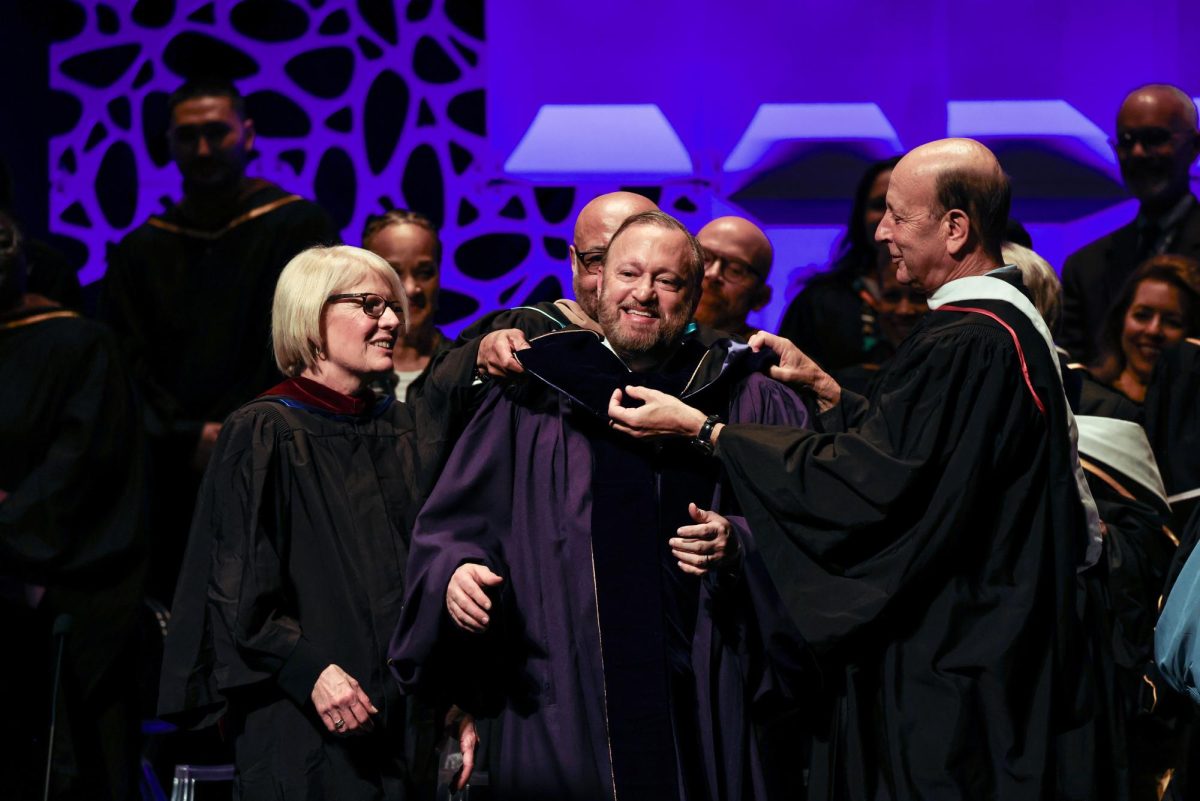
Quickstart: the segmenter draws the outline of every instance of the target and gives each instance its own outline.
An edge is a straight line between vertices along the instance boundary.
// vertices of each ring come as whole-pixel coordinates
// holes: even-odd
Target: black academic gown
[[[238,774],[236,798],[405,798],[410,781],[404,757],[405,704],[387,671],[383,652],[400,614],[410,527],[419,506],[427,457],[412,409],[387,397],[372,405],[344,397],[306,379],[291,379],[228,418],[203,483],[175,603],[165,654],[159,709],[164,716],[197,726],[226,714],[226,730],[233,739]],[[317,716],[309,695],[320,672],[334,663],[357,680],[380,711],[372,734],[344,737],[331,735]]]
[[[819,420],[828,433],[739,425],[726,426],[717,447],[763,556],[797,626],[823,662],[829,696],[824,715],[813,720],[815,741],[809,799],[1007,799],[1094,798],[1092,738],[1087,712],[1094,691],[1075,610],[1075,570],[1083,557],[1087,526],[1072,465],[1063,389],[1050,350],[1029,319],[1005,301],[981,300],[965,304],[987,313],[935,310],[921,321],[877,382],[869,401],[850,395]]]
[[[9,695],[0,748],[10,767],[4,771],[4,787],[16,798],[41,797],[53,666],[51,632],[61,615],[72,621],[67,631],[52,787],[56,797],[67,792],[86,793],[89,798],[134,798],[139,745],[137,626],[145,576],[145,492],[139,410],[111,334],[103,326],[57,307],[28,309],[0,317],[0,488],[8,496],[0,501],[0,642],[4,642],[0,682]],[[41,597],[34,611],[27,603],[28,592]]]
[[[763,643],[779,637],[797,647],[786,621],[775,621],[779,602],[768,582],[747,578],[762,573],[748,529],[739,527],[747,550],[743,574],[694,578],[679,572],[665,541],[687,522],[687,501],[711,506],[718,466],[682,443],[646,443],[613,433],[605,423],[607,402],[615,387],[642,382],[685,396],[702,408],[740,419],[805,423],[805,409],[790,391],[757,373],[737,382],[727,345],[710,349],[688,339],[662,374],[629,373],[590,331],[573,330],[545,335],[519,356],[535,379],[510,397],[494,387],[463,436],[415,528],[405,611],[388,656],[405,691],[420,692],[494,720],[490,788],[498,799],[750,799],[767,797],[761,751],[753,735],[755,703],[778,712],[787,687],[763,666]],[[474,560],[505,577],[488,634],[477,637],[459,631],[445,612],[445,590],[455,568]]]
[[[1156,801],[1159,778],[1177,762],[1179,749],[1178,701],[1160,679],[1153,663],[1154,632],[1165,575],[1177,545],[1169,526],[1169,509],[1144,431],[1135,421],[1092,414],[1078,417],[1080,460],[1105,530],[1103,559],[1079,575],[1082,622],[1092,630],[1091,646],[1096,655],[1090,660],[1097,673],[1097,746],[1112,777],[1110,798]],[[1132,408],[1133,404],[1120,393],[1111,393]],[[1111,404],[1091,404],[1103,408]]]
[[[848,270],[833,269],[813,276],[789,305],[780,323],[778,334],[790,340],[826,370],[830,372],[871,361],[871,353],[879,339],[878,330],[873,310],[862,300],[860,279]]]
[[[1200,339],[1189,338],[1175,346],[1165,350],[1157,363],[1144,403],[1145,426],[1157,459],[1171,504],[1175,530],[1182,531],[1195,510],[1200,508]],[[1180,557],[1186,561],[1190,549]]]
[[[1167,570],[1162,592],[1164,596],[1172,590],[1184,566],[1193,555],[1200,540],[1200,340],[1190,338],[1164,351],[1157,364],[1145,400],[1144,409],[1146,430],[1157,459],[1171,504],[1172,529],[1179,533],[1179,545]],[[1171,705],[1160,718],[1176,714],[1176,742],[1188,751],[1183,757],[1183,769],[1177,769],[1171,783],[1173,798],[1188,799],[1200,798],[1200,726],[1196,724],[1197,711],[1185,696],[1164,687],[1160,693]]]
[[[186,200],[134,229],[110,253],[99,304],[99,316],[113,328],[146,402],[146,427],[151,439],[153,463],[152,478],[153,571],[150,590],[165,601],[173,591],[200,476],[191,463],[203,423],[219,421],[279,381],[270,341],[270,314],[277,278],[289,259],[310,246],[338,242],[338,232],[321,208],[264,181],[250,180],[218,229],[205,228],[190,215]]]

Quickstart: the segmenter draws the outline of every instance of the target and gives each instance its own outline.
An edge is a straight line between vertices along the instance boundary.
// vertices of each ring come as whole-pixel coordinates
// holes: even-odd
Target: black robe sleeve
[[[39,324],[56,330],[41,343],[38,351],[15,355],[23,359],[52,359],[58,369],[40,372],[31,365],[27,375],[49,375],[51,380],[34,387],[10,386],[14,401],[39,409],[42,416],[56,410],[53,422],[44,424],[53,438],[37,445],[42,454],[14,486],[1,487],[8,495],[0,504],[0,571],[37,584],[52,584],[68,576],[101,575],[115,567],[113,562],[144,546],[142,448],[135,400],[110,335],[93,322],[74,320]],[[6,455],[16,462],[18,455],[12,451]]]
[[[285,529],[290,506],[282,488],[286,486],[286,460],[280,459],[280,440],[289,434],[273,414],[237,412],[226,422],[204,478],[173,607],[172,629],[167,641],[159,713],[195,725],[183,712],[212,713],[201,724],[214,721],[224,706],[223,694],[267,681],[275,681],[299,706],[307,703],[319,673],[333,661],[307,641],[289,607],[279,535]]]
[[[482,338],[493,331],[513,328],[521,330],[529,340],[566,325],[545,313],[528,308],[516,308],[494,312],[480,319],[464,330],[452,345],[436,353],[424,375],[420,393],[413,405],[421,438],[423,473],[421,477],[421,499],[428,496],[455,444],[483,401],[489,389],[496,383],[490,377],[477,380],[476,361]]]
[[[424,373],[420,392],[409,401],[415,420],[418,433],[421,471],[417,482],[420,501],[428,497],[458,438],[472,417],[485,385],[475,383],[476,373],[475,362],[478,342],[475,346],[446,348],[436,354],[428,370]],[[413,518],[420,507],[419,503],[413,505]],[[415,520],[411,519],[407,521],[410,530]]]
[[[972,325],[969,333],[943,334],[912,358],[922,369],[894,370],[876,395],[877,401],[847,433],[819,433],[754,425],[728,425],[720,434],[718,450],[768,566],[805,639],[819,650],[835,646],[881,619],[940,564],[955,560],[955,550],[971,546],[957,534],[971,530],[976,503],[993,491],[988,485],[989,470],[1027,440],[1020,432],[1045,425],[1021,380],[1021,369],[1003,333]]]
[[[167,389],[158,384],[150,375],[143,345],[153,334],[144,329],[145,314],[141,313],[141,304],[148,302],[133,276],[133,268],[128,257],[128,241],[109,249],[107,267],[101,288],[98,315],[114,331],[125,361],[142,396],[144,403],[145,430],[153,437],[167,436],[173,429],[194,446],[200,430],[200,422],[185,425],[176,422],[180,412],[178,404]]]
[[[499,388],[491,389],[464,436],[470,447],[455,447],[446,466],[446,475],[423,508],[413,532],[407,569],[405,602],[397,629],[389,648],[389,664],[393,675],[406,694],[420,694],[441,704],[456,704],[477,714],[491,709],[495,699],[490,673],[501,673],[497,647],[504,614],[501,600],[492,616],[500,620],[483,635],[466,634],[454,624],[445,607],[446,588],[455,571],[464,563],[478,563],[507,578],[509,571],[501,544],[511,531],[513,471],[519,457],[513,444],[514,411]],[[500,587],[502,600],[508,589]]]

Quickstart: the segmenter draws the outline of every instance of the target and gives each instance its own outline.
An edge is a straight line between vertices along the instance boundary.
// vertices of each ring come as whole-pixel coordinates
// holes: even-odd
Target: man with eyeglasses
[[[573,243],[568,247],[575,300],[562,299],[502,310],[485,316],[463,331],[455,345],[477,347],[477,366],[480,373],[496,378],[516,376],[524,371],[513,353],[528,347],[528,338],[571,326],[600,331],[597,319],[597,287],[604,255],[611,237],[628,217],[646,211],[658,210],[656,204],[644,196],[632,192],[619,191],[598,196],[584,205],[576,219]]]
[[[773,247],[764,232],[746,218],[726,216],[711,221],[698,232],[697,238],[704,250],[705,266],[702,297],[695,313],[696,322],[745,338],[757,331],[746,319],[750,313],[762,309],[771,299],[771,289],[767,281],[773,258]]]
[[[265,181],[245,175],[255,142],[255,127],[235,86],[223,81],[197,80],[184,83],[169,97],[168,149],[183,178],[183,198],[130,232],[110,253],[100,301],[100,315],[115,331],[144,395],[156,480],[152,529],[156,532],[150,594],[170,599],[200,477],[226,415],[279,381],[270,346],[270,310],[276,280],[287,261],[311,245],[335,243],[340,238],[331,220],[318,206]]]
[[[569,249],[572,273],[572,281],[576,302],[592,323],[590,327],[599,328],[595,322],[598,318],[598,305],[597,286],[605,252],[613,235],[626,219],[636,214],[658,209],[654,202],[639,194],[621,191],[598,196],[585,205],[576,219],[573,242]]]
[[[1164,84],[1150,84],[1134,90],[1125,99],[1118,113],[1116,136],[1112,142],[1126,187],[1141,205],[1134,221],[1071,254],[1063,266],[1063,310],[1060,342],[1076,360],[1091,364],[1098,354],[1096,340],[1107,311],[1128,276],[1145,258],[1166,252],[1200,257],[1200,206],[1189,188],[1189,171],[1200,152],[1200,131],[1197,127],[1197,109],[1189,95],[1176,87]]]

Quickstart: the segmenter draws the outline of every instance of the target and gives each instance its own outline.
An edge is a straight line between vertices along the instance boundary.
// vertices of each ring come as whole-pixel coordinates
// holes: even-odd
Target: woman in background
[[[1096,379],[1110,386],[1138,404],[1143,403],[1154,368],[1164,348],[1200,333],[1200,263],[1188,257],[1163,253],[1148,259],[1130,276],[1110,311],[1101,332],[1101,358],[1090,370]]]
[[[373,215],[368,218],[362,235],[363,247],[377,254],[390,264],[399,277],[408,300],[409,323],[398,339],[393,354],[393,371],[385,387],[399,400],[412,400],[421,392],[422,378],[433,356],[449,342],[434,323],[438,304],[442,247],[437,231],[430,220],[420,213],[401,209],[392,209],[380,215]]]
[[[846,230],[830,270],[811,276],[804,288],[790,304],[780,325],[779,335],[791,340],[807,355],[828,371],[879,360],[873,354],[881,339],[874,310],[863,300],[864,276],[874,276],[879,269],[892,269],[887,248],[874,241],[875,231],[886,210],[886,195],[893,167],[899,160],[899,156],[871,165],[859,181]]]

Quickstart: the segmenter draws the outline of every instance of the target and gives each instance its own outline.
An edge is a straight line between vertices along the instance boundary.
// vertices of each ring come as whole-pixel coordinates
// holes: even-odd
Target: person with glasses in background
[[[761,310],[771,299],[771,288],[767,282],[773,259],[773,248],[765,233],[746,218],[727,216],[710,221],[696,235],[704,251],[705,265],[702,295],[694,316],[697,322],[745,339],[758,330],[750,325],[747,318],[750,313]]]
[[[370,384],[393,369],[393,349],[406,328],[407,305],[401,279],[387,261],[364,249],[341,246],[306,250],[291,260],[281,273],[270,314],[274,358],[285,379],[226,419],[202,484],[167,639],[159,703],[161,716],[193,728],[224,718],[224,733],[233,743],[238,798],[397,799],[412,797],[412,773],[405,755],[407,705],[387,670],[384,650],[399,619],[411,529],[442,439],[430,399],[410,405],[374,393]]]
[[[247,177],[246,168],[252,156],[256,129],[235,86],[225,81],[197,80],[184,83],[170,96],[167,145],[183,179],[183,197],[130,232],[110,252],[99,304],[99,316],[112,327],[145,401],[145,425],[152,449],[151,494],[152,565],[149,592],[163,601],[171,597],[200,478],[226,416],[274,384],[278,376],[271,358],[269,313],[276,281],[287,261],[311,245],[336,243],[340,238],[332,221],[318,206],[265,181]]]
[[[1200,258],[1200,207],[1189,186],[1189,170],[1200,154],[1200,131],[1197,126],[1197,109],[1191,97],[1176,86],[1152,83],[1131,91],[1120,107],[1113,144],[1125,185],[1140,204],[1135,220],[1071,254],[1063,265],[1063,310],[1060,342],[1077,362],[1092,363],[1100,356],[1099,334],[1110,308],[1133,270],[1151,256],[1168,253]]]
[[[597,319],[597,286],[606,249],[611,237],[626,219],[634,214],[658,209],[656,204],[644,196],[630,192],[620,191],[597,196],[584,205],[577,217],[569,250],[574,298],[539,302],[485,315],[462,332],[456,342],[456,347],[465,346],[476,351],[479,373],[494,378],[508,378],[521,374],[523,369],[513,353],[528,347],[528,339],[570,326],[600,331]]]

